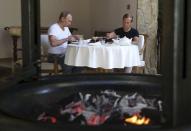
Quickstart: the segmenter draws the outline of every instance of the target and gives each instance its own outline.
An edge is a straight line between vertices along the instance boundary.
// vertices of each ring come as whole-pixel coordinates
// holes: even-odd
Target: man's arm
[[[134,36],[132,40],[132,41],[134,44],[138,44],[139,42],[139,33],[135,28],[133,31]]]
[[[69,36],[66,38],[59,40],[53,35],[49,35],[49,40],[52,47],[54,47],[64,44],[66,42],[70,41],[74,41],[77,39],[75,37],[71,35],[72,36]]]
[[[69,40],[68,38],[63,39],[59,40],[53,35],[49,35],[49,40],[52,47],[55,47],[63,44]]]

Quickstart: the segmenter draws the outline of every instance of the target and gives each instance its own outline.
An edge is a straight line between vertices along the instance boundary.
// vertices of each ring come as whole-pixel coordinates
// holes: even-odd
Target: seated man
[[[123,20],[122,27],[115,29],[114,32],[108,33],[107,32],[107,36],[110,40],[110,38],[114,38],[118,36],[121,38],[123,38],[125,36],[130,39],[132,38],[132,42],[136,44],[138,43],[139,39],[139,34],[137,30],[131,27],[132,26],[133,18],[133,17],[128,14],[126,14],[123,16]],[[125,72],[127,73],[131,73],[132,69],[132,67],[125,67]]]
[[[71,73],[73,67],[69,66],[68,66],[65,64],[64,63],[65,53],[67,48],[68,42],[69,41],[73,41],[79,38],[76,36],[71,35],[71,33],[68,27],[69,26],[70,26],[72,21],[72,17],[71,13],[67,11],[62,11],[60,15],[58,21],[49,27],[48,34],[51,47],[48,50],[48,61],[52,63],[55,58],[57,59],[59,64],[60,64],[63,71],[63,73]]]

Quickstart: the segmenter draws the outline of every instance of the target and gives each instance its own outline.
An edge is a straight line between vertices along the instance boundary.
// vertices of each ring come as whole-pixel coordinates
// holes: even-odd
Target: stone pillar
[[[158,0],[138,0],[137,20],[137,28],[140,34],[147,34],[148,36],[146,45],[145,60],[146,65],[145,68],[145,73],[148,74],[156,74],[157,72],[157,37],[158,19]]]

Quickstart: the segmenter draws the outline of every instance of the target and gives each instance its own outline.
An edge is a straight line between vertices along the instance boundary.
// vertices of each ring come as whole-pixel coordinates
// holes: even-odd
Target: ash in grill
[[[38,116],[37,120],[43,122],[49,122],[54,124],[57,123],[77,123],[81,125],[86,125],[93,126],[107,124],[114,124],[129,125],[133,124],[140,125],[150,125],[156,123],[156,120],[160,120],[160,114],[162,111],[162,101],[157,98],[145,98],[140,94],[135,92],[135,93],[124,94],[111,90],[106,90],[96,93],[80,92],[76,94],[71,95],[68,97],[63,99],[56,104],[59,106],[54,106],[49,110],[43,112]]]

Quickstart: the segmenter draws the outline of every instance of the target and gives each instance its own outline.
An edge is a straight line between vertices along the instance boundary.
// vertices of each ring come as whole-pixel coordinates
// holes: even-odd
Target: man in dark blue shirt
[[[125,36],[130,39],[132,38],[132,42],[135,44],[138,44],[139,40],[139,34],[137,30],[133,28],[132,27],[133,17],[128,14],[125,14],[123,17],[122,27],[119,28],[114,30],[113,32],[109,33],[107,33],[107,38],[111,39],[112,38],[116,38],[117,36],[121,38],[123,38]],[[125,73],[131,73],[132,71],[132,67],[125,67],[124,69]],[[113,70],[116,71],[118,70]]]
[[[123,38],[125,36],[130,39],[132,38],[133,43],[138,43],[139,38],[139,34],[137,30],[133,28],[132,27],[133,17],[128,14],[125,14],[123,17],[122,27],[119,28],[114,30],[114,32],[108,33],[107,32],[107,37],[110,38],[114,38],[118,36],[121,38]]]

